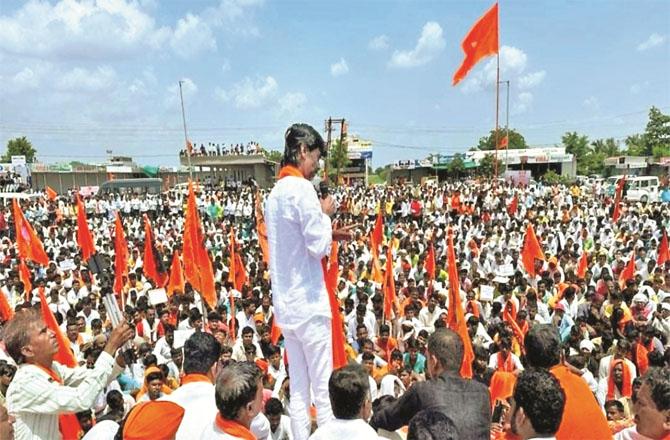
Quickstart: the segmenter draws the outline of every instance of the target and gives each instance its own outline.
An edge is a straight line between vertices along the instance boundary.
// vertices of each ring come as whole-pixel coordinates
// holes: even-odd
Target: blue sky
[[[177,83],[183,78],[189,136],[195,143],[258,141],[268,147],[281,148],[284,129],[293,122],[309,122],[321,130],[327,116],[347,118],[351,131],[374,141],[374,167],[400,159],[420,159],[433,151],[448,154],[467,150],[494,126],[494,57],[480,62],[457,88],[450,81],[462,58],[460,42],[476,19],[493,4],[488,1],[298,1],[242,0],[194,1],[121,0],[26,2],[4,0],[0,5],[0,143],[19,135],[29,136],[44,162],[80,161],[103,162],[106,150],[134,156],[138,163],[176,165],[183,138]],[[643,130],[652,104],[670,114],[670,1],[503,1],[500,5],[501,80],[511,80],[510,125],[520,131],[531,146],[556,145],[565,131],[577,131],[593,138],[610,137],[620,139]],[[504,122],[504,93],[501,89],[501,118]]]

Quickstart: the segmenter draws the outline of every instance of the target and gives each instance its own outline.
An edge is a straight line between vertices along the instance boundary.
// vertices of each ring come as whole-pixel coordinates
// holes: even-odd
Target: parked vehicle
[[[626,188],[624,196],[625,200],[645,203],[650,202],[656,202],[660,200],[660,186],[658,177],[654,176],[636,176],[634,177],[627,178],[626,183]]]

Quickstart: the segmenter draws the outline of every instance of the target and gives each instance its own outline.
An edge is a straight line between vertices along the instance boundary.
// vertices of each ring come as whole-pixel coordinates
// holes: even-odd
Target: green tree
[[[483,176],[493,176],[495,172],[495,164],[496,160],[494,154],[486,154],[479,162],[478,173]],[[498,165],[497,167],[499,176],[503,170],[503,165],[501,160],[498,160]]]
[[[457,178],[464,173],[465,169],[463,160],[461,154],[455,154],[451,161],[447,164],[447,170],[449,174]]]
[[[263,149],[263,154],[267,160],[275,162],[280,163],[283,157],[283,153],[277,150],[267,150]]]
[[[528,148],[524,137],[514,129],[509,129],[509,137],[508,148],[513,149],[523,149]],[[491,130],[488,136],[480,138],[477,148],[480,150],[495,150],[496,133],[495,130]],[[498,128],[498,140],[500,143],[506,134],[506,130],[503,128]]]
[[[577,162],[577,174],[584,175],[589,174],[589,162],[588,157],[592,151],[589,145],[589,141],[588,137],[584,135],[580,135],[576,132],[567,132],[562,137],[562,145],[565,147],[566,153],[574,155]]]
[[[651,107],[649,114],[649,120],[647,124],[645,134],[647,141],[647,153],[652,155],[657,158],[663,156],[667,156],[670,149],[670,115],[664,115],[657,107]]]
[[[336,170],[336,176],[337,178],[336,183],[339,179],[341,169],[347,167],[350,162],[348,157],[347,144],[345,143],[341,143],[339,139],[336,139],[330,148],[328,160],[329,160],[329,167],[331,170]]]
[[[6,163],[11,161],[11,156],[15,156],[22,155],[26,157],[26,163],[32,163],[37,152],[33,147],[31,142],[24,136],[14,139],[10,139],[7,144],[7,149],[5,153],[0,160]]]
[[[647,146],[648,142],[645,134],[635,134],[629,136],[625,139],[625,143],[626,147],[625,154],[631,156],[643,156],[647,155]]]
[[[582,160],[585,168],[584,170],[586,175],[597,174],[603,175],[605,168],[604,162],[606,158],[620,155],[619,145],[617,141],[611,137],[607,139],[599,139],[592,142],[590,151]]]

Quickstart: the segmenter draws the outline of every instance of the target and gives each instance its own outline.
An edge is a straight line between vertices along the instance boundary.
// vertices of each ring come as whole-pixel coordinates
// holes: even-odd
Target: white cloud
[[[337,63],[331,64],[330,69],[331,75],[335,77],[347,74],[349,72],[349,68],[347,63],[345,59],[341,58]]]
[[[388,48],[389,46],[389,37],[385,35],[381,35],[377,36],[370,40],[368,44],[368,48],[371,50],[384,50]]]
[[[170,41],[170,45],[176,54],[183,58],[189,58],[201,52],[212,50],[216,50],[217,45],[209,25],[203,22],[200,17],[189,13],[185,17],[178,20],[177,25]]]
[[[262,6],[265,0],[220,0],[219,4],[215,7],[207,8],[202,14],[203,19],[212,27],[219,27],[232,35],[239,36],[250,36],[255,37],[260,35],[260,31],[254,22],[250,13],[253,9]]]
[[[653,33],[643,42],[637,45],[637,51],[645,51],[654,47],[661,45],[667,41],[667,35],[661,35],[657,33]]]
[[[522,90],[532,89],[540,84],[544,79],[546,75],[546,71],[542,70],[541,71],[533,72],[522,76],[518,78],[518,88]]]
[[[588,96],[582,103],[582,105],[586,108],[593,111],[598,111],[600,108],[600,104],[598,99],[594,96]]]
[[[513,111],[515,114],[519,114],[527,112],[531,108],[534,98],[531,92],[522,92],[518,94],[517,99],[514,105]]]
[[[521,75],[525,72],[528,62],[528,56],[524,51],[518,48],[509,46],[502,46],[500,49],[500,75],[501,79],[510,79],[513,83],[521,82]],[[491,58],[486,63],[483,69],[471,71],[464,81],[460,91],[466,94],[475,93],[495,86],[496,78],[496,58]],[[523,80],[525,84],[529,84],[532,78],[538,85],[543,79],[547,72],[542,71],[530,74]]]
[[[221,68],[223,73],[230,71],[231,67],[230,61],[226,58],[225,57],[222,61]]]
[[[260,77],[253,80],[247,76],[242,81],[235,84],[230,91],[219,88],[215,88],[215,93],[223,102],[232,101],[238,109],[251,109],[258,108],[267,104],[276,97],[278,89],[278,83],[271,75],[264,78]]]
[[[423,28],[420,36],[415,46],[412,50],[405,51],[395,50],[389,62],[389,66],[399,68],[410,68],[424,65],[429,62],[440,52],[445,48],[445,41],[443,37],[443,31],[440,25],[435,22],[427,22]]]
[[[649,81],[645,81],[641,83],[634,83],[630,88],[630,93],[633,94],[637,94],[644,90],[648,88],[650,84]]]
[[[58,90],[70,92],[99,92],[113,88],[116,84],[117,79],[115,70],[108,66],[101,66],[94,70],[90,70],[77,67],[62,75],[56,80],[55,85]]]
[[[280,115],[286,116],[290,117],[300,113],[304,108],[307,102],[307,98],[306,95],[300,92],[289,92],[284,95],[280,99],[278,103],[278,111]]]

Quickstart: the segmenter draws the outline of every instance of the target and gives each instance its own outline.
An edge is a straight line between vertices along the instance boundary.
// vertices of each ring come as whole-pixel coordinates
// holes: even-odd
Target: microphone
[[[318,193],[321,199],[323,199],[327,198],[330,193],[329,188],[327,182],[323,181],[320,181],[318,185],[317,193]]]

